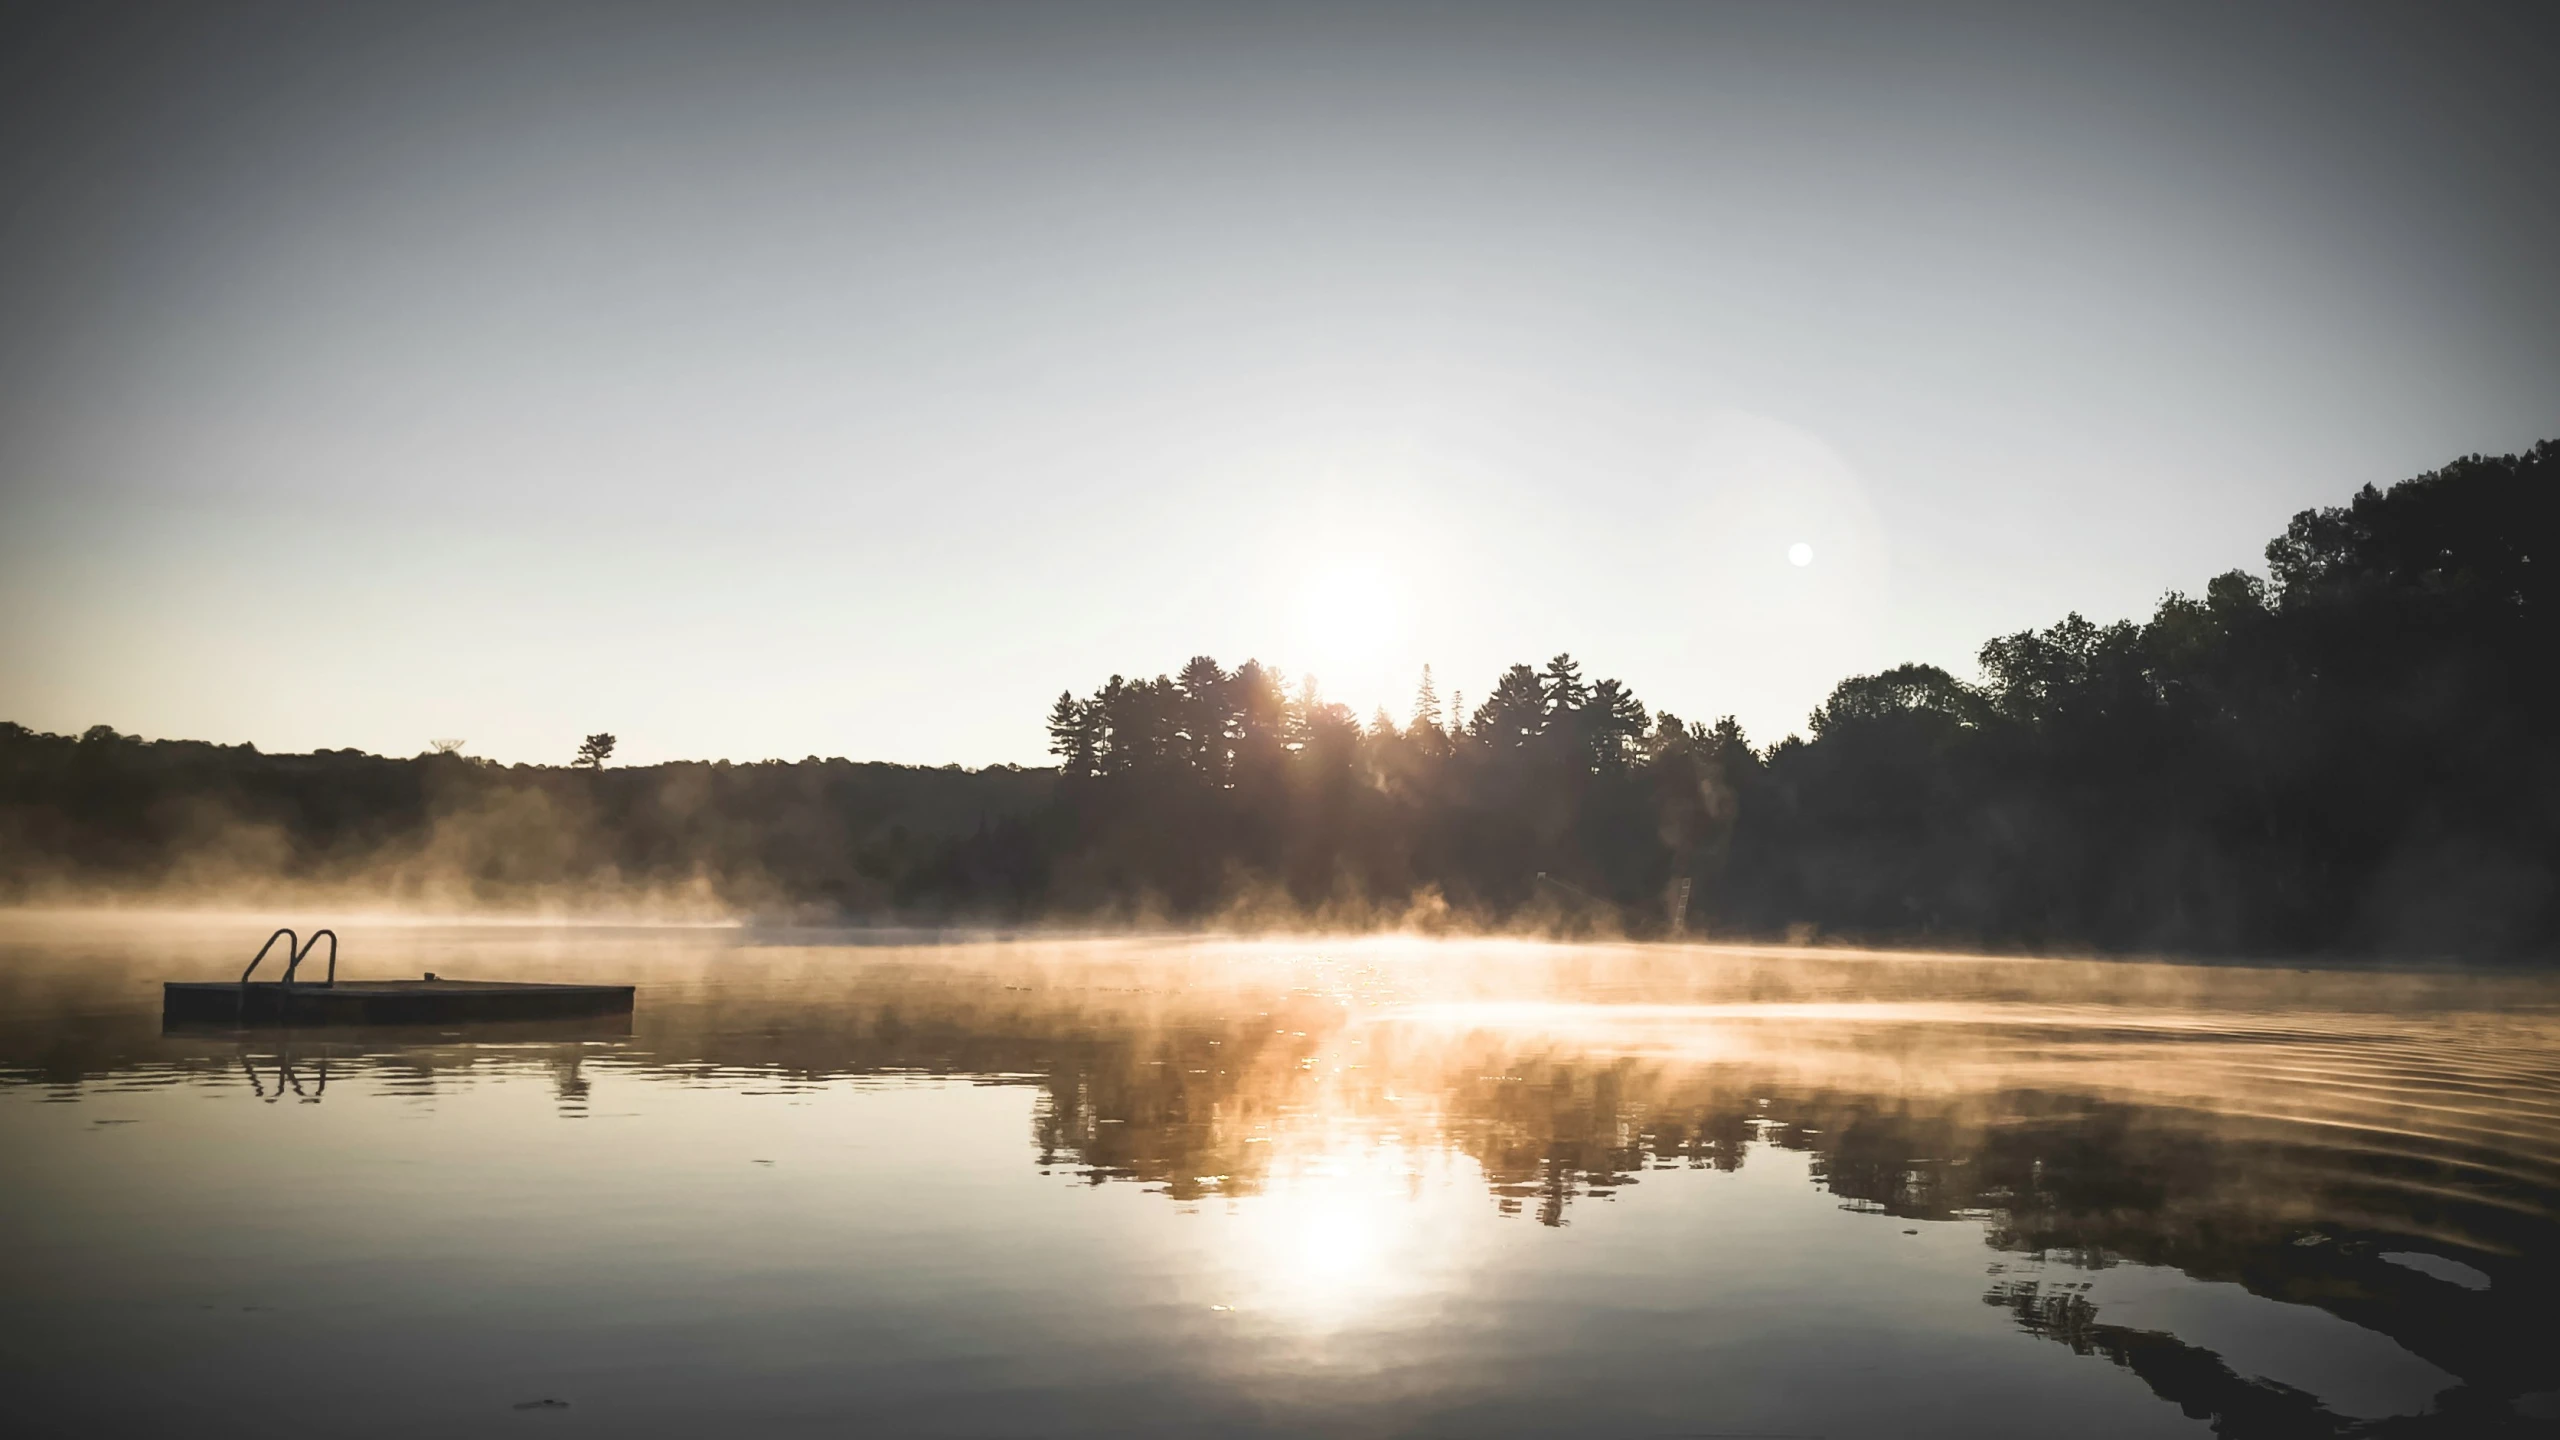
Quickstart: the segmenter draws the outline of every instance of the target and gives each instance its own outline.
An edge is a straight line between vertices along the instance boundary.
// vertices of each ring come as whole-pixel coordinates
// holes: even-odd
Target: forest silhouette
[[[1062,777],[1046,892],[1080,899],[1145,894],[1188,913],[1261,882],[1302,906],[1425,893],[1498,916],[1542,909],[1643,934],[1684,927],[1764,936],[1809,928],[1867,939],[2225,951],[2407,950],[2476,953],[2549,946],[2560,764],[2552,542],[2560,523],[2560,446],[2546,441],[2520,457],[2472,457],[2340,507],[2303,511],[2267,549],[2268,578],[2233,571],[2161,602],[2149,620],[2098,624],[2077,615],[1984,644],[1976,683],[1919,663],[1842,681],[1809,719],[1810,735],[1757,750],[1730,717],[1704,724],[1649,710],[1618,680],[1587,680],[1570,656],[1510,668],[1471,713],[1445,716],[1427,678],[1408,721],[1358,717],[1250,661],[1231,672],[1202,656],[1169,678],[1111,681],[1088,697],[1060,696],[1049,723]]]
[[[101,725],[75,740],[0,724],[0,860],[20,896],[259,874],[364,882],[487,902],[595,884],[684,889],[723,906],[860,916],[1389,924],[2188,953],[2549,955],[2560,932],[2560,688],[2553,574],[2560,525],[2560,441],[2515,456],[2472,456],[2338,507],[2302,511],[2266,549],[2267,575],[2229,572],[2133,621],[2064,620],[1985,643],[1974,680],[1919,663],[1843,680],[1796,734],[1758,747],[1730,717],[1703,723],[1648,708],[1619,680],[1587,677],[1570,655],[1510,667],[1466,714],[1449,713],[1427,673],[1409,715],[1360,717],[1272,667],[1195,657],[1175,673],[1060,695],[1047,720],[1057,769],[943,770],[827,762],[503,768],[446,751],[404,760],[132,740]]]

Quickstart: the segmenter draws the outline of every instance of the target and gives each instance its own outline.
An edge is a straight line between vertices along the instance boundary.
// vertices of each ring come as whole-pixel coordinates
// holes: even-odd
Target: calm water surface
[[[11,1434],[1783,1436],[2432,1436],[2560,1433],[2560,980],[1795,952],[1457,942],[971,941],[727,931],[342,924],[347,977],[623,979],[641,987],[628,1025],[409,1032],[162,1033],[157,983],[237,975],[260,924],[17,917],[0,921],[0,1421]]]

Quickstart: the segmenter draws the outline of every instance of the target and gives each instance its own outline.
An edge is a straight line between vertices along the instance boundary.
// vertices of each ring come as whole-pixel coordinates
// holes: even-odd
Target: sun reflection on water
[[[1579,1377],[1624,1350],[1728,1368],[1689,1376],[1697,1394],[1739,1394],[1772,1372],[1763,1334],[1886,1337],[1878,1356],[1963,1333],[1991,1346],[2040,1340],[2208,1390],[2162,1396],[2215,1409],[2352,1403],[2405,1414],[2456,1379],[2486,1403],[2560,1383],[2537,1324],[2560,1239],[2560,993],[2547,978],[2375,975],[1742,947],[1175,938],[908,946],[719,941],[711,951],[520,941],[486,930],[375,943],[388,968],[638,981],[642,1003],[626,1033],[596,1039],[161,1033],[155,1013],[115,1008],[194,962],[166,944],[35,955],[0,1014],[0,1080],[49,1092],[13,1113],[72,1155],[157,1166],[252,1133],[311,1164],[295,1178],[409,1201],[326,1210],[369,1255],[440,1225],[523,1236],[543,1265],[616,1234],[620,1268],[667,1271],[671,1325],[711,1294],[674,1260],[745,1274],[784,1338],[872,1314],[856,1354],[913,1333],[961,1355],[1000,1323],[1018,1346],[1095,1344],[1057,1372],[1218,1373],[1259,1406],[1322,1393],[1377,1396],[1426,1371],[1487,1396],[1543,1356]],[[2400,1375],[2363,1396],[2323,1358],[2360,1335],[2356,1372]],[[452,1172],[434,1204],[413,1194],[422,1143]],[[132,1109],[77,1129],[61,1123],[83,1098]],[[2251,1348],[2276,1319],[2317,1345]],[[1844,1417],[1833,1433],[1895,1433]]]
[[[1324,1150],[1290,1156],[1258,1195],[1234,1203],[1231,1252],[1225,1257],[1238,1309],[1258,1320],[1320,1335],[1383,1320],[1405,1303],[1440,1292],[1462,1260],[1428,1222],[1432,1208],[1422,1203],[1423,1160],[1391,1140],[1343,1134]]]

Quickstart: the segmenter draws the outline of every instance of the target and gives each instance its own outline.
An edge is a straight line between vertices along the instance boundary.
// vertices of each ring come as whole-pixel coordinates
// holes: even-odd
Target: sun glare
[[[1310,571],[1300,587],[1297,608],[1297,664],[1321,680],[1330,698],[1354,698],[1382,681],[1381,667],[1392,663],[1405,626],[1404,598],[1398,578],[1384,562],[1365,557],[1343,557],[1326,562]]]
[[[1236,1208],[1227,1295],[1234,1308],[1284,1328],[1319,1333],[1400,1323],[1405,1307],[1449,1284],[1453,1273],[1464,1269],[1460,1233],[1447,1210],[1463,1192],[1421,1183],[1420,1158],[1390,1141],[1334,1135],[1311,1154],[1296,1155],[1266,1193],[1246,1199]]]

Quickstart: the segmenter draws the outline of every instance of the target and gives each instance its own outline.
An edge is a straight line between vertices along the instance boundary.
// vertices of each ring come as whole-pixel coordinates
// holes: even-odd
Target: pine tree
[[[1540,677],[1545,707],[1550,716],[1564,716],[1580,710],[1588,703],[1591,691],[1581,677],[1578,665],[1567,652],[1553,657]]]
[[[1431,667],[1425,663],[1416,696],[1411,728],[1417,731],[1427,728],[1437,730],[1442,726],[1442,716]]]
[[[1234,680],[1212,657],[1201,655],[1187,662],[1175,683],[1179,724],[1175,739],[1183,763],[1212,786],[1225,786],[1232,759],[1234,707],[1228,694]]]
[[[1547,730],[1549,699],[1538,672],[1521,663],[1504,672],[1489,698],[1474,717],[1476,730],[1499,749],[1517,749],[1526,746]]]
[[[1589,762],[1595,770],[1616,771],[1625,768],[1632,750],[1645,734],[1648,717],[1645,707],[1620,681],[1605,678],[1593,686],[1589,701],[1575,718],[1589,748]]]
[[[1078,779],[1090,776],[1094,769],[1094,706],[1075,699],[1071,692],[1062,691],[1053,707],[1048,720],[1051,752],[1060,758],[1063,777]]]
[[[1123,676],[1114,673],[1089,701],[1094,754],[1093,771],[1097,776],[1124,775],[1131,768],[1134,737],[1128,727],[1128,683]]]

